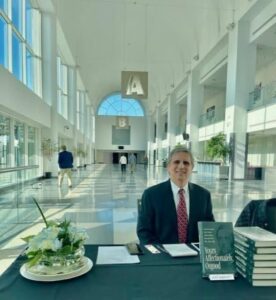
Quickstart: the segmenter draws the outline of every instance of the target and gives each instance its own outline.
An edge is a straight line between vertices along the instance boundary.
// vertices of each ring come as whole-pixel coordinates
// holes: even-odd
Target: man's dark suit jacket
[[[177,214],[170,181],[170,180],[160,183],[145,190],[142,197],[141,206],[138,215],[137,234],[141,244],[148,244],[178,243]],[[188,229],[187,243],[198,242],[198,227],[197,223],[200,221],[214,221],[212,209],[211,197],[209,191],[198,185],[189,182],[189,193],[190,201]]]

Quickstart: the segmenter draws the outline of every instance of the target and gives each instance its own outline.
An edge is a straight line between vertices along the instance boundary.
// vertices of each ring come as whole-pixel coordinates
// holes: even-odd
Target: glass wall
[[[34,165],[38,163],[37,159],[38,155],[38,150],[37,145],[38,141],[37,136],[37,128],[30,126],[22,122],[15,120],[13,120],[9,117],[0,114],[0,168],[5,168],[21,166]]]
[[[28,165],[35,165],[37,163],[36,158],[36,129],[33,127],[28,127]]]
[[[16,121],[14,127],[14,150],[15,166],[23,166],[25,162],[24,156],[25,154],[25,140],[24,135],[25,137],[25,131],[24,124],[20,122]]]
[[[22,183],[27,180],[36,178],[39,176],[38,159],[39,150],[37,146],[38,142],[38,132],[37,128],[33,127],[4,115],[5,114],[0,114],[0,188],[10,186],[15,184]],[[16,167],[22,167],[19,171]]]
[[[10,118],[6,117],[0,115],[0,168],[6,168],[10,166]]]

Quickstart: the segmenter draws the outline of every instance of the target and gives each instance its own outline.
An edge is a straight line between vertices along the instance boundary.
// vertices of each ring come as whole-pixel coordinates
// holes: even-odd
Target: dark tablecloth
[[[141,263],[128,265],[96,265],[97,250],[98,246],[87,245],[86,248],[86,255],[93,260],[94,265],[91,271],[80,277],[68,280],[56,282],[37,282],[28,280],[22,277],[19,272],[20,266],[25,262],[20,256],[0,278],[0,300],[106,300],[175,300],[185,299],[190,300],[213,300],[217,299],[230,300],[236,299],[243,300],[272,300],[276,300],[276,287],[252,287],[247,281],[238,276],[235,281],[231,281],[211,282],[201,277],[201,267],[198,257],[172,258],[168,255],[164,253],[152,255],[145,249],[145,255],[140,256]]]

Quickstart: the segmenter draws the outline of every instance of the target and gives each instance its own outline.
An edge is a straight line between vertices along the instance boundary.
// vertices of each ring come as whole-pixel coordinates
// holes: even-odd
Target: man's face
[[[178,152],[173,155],[171,160],[167,167],[167,169],[171,179],[177,186],[182,187],[187,183],[192,172],[193,168],[191,158],[189,154],[184,152]]]

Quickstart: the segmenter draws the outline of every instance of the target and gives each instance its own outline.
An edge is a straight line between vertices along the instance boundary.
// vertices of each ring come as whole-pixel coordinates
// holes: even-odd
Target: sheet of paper
[[[140,261],[137,255],[130,255],[127,250],[125,246],[100,246],[98,249],[97,262],[95,263],[99,265],[104,264],[130,264],[139,263]]]
[[[198,255],[197,251],[192,249],[188,246],[185,244],[163,244],[163,246],[168,253],[173,257],[186,256],[194,256]]]

